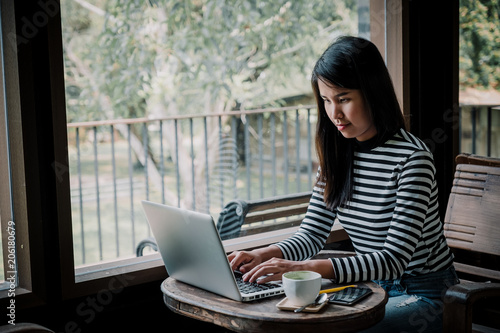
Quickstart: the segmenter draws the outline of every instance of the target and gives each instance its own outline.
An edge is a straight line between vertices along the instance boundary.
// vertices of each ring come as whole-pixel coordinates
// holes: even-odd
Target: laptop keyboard
[[[262,283],[264,284],[252,283],[244,281],[243,281],[241,272],[235,271],[234,273],[238,287],[242,293],[250,293],[263,291],[277,288],[280,286],[274,283]]]

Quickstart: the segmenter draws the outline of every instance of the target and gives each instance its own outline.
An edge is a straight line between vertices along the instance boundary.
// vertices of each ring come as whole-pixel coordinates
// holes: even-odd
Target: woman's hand
[[[227,256],[232,270],[238,270],[243,273],[247,273],[255,267],[260,264],[272,258],[281,258],[282,254],[281,250],[276,246],[272,245],[265,248],[256,249],[251,251],[236,251]]]
[[[281,280],[283,274],[289,271],[308,270],[308,261],[292,261],[284,259],[278,258],[273,258],[254,267],[249,271],[243,275],[243,280],[251,282],[265,283],[271,281]]]
[[[284,273],[291,271],[314,271],[320,274],[323,278],[334,279],[335,275],[331,261],[329,259],[298,261],[294,261],[278,258],[272,258],[257,265],[243,275],[243,280],[251,282],[264,283],[271,281],[281,280]]]
[[[247,272],[262,262],[262,257],[255,251],[236,251],[227,256],[230,263],[231,268],[233,271],[238,270],[242,273],[246,273]]]
[[[243,280],[252,282],[265,283],[271,281],[280,280],[285,272],[303,270],[308,270],[318,272],[324,278],[334,279],[335,275],[331,261],[328,259],[316,260],[296,261],[286,260],[282,258],[282,251],[276,246],[272,245],[268,247],[249,251],[236,251],[230,254],[228,257],[232,270],[238,270],[243,273]]]

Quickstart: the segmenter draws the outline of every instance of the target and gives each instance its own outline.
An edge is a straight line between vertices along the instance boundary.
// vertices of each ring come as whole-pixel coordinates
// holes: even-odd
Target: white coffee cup
[[[313,303],[319,293],[321,286],[322,278],[319,273],[311,271],[289,271],[291,272],[284,273],[282,277],[282,284],[286,295],[291,304],[298,306],[304,306]]]

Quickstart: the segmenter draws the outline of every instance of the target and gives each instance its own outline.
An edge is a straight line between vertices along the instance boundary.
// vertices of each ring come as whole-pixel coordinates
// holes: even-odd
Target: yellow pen
[[[319,293],[319,294],[326,293],[336,292],[350,287],[357,287],[357,285],[347,285],[349,286],[336,287],[336,288],[321,290]]]

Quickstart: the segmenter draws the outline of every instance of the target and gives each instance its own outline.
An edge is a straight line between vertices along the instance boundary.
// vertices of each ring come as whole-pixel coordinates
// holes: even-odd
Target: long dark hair
[[[352,197],[353,189],[353,163],[355,139],[347,139],[340,133],[326,114],[323,100],[320,95],[318,85],[318,79],[326,84],[343,88],[360,90],[371,113],[377,132],[378,144],[383,143],[398,130],[404,126],[404,120],[394,89],[391,79],[382,57],[376,46],[369,41],[361,38],[346,36],[338,39],[327,48],[317,62],[313,70],[311,81],[318,108],[318,119],[316,131],[316,149],[319,157],[320,171],[318,181],[322,182],[326,181],[324,199],[328,208],[333,209],[343,204],[347,204]]]

